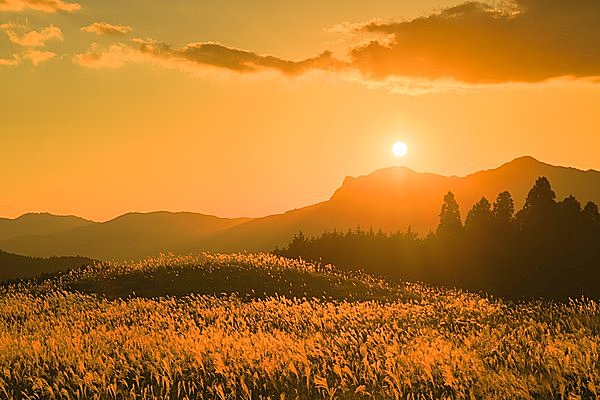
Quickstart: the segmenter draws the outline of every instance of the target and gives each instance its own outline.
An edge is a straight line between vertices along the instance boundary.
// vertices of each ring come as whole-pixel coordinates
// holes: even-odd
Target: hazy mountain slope
[[[40,275],[46,273],[52,273],[86,265],[93,263],[93,260],[81,257],[63,257],[41,258],[34,258],[8,253],[0,251],[0,281],[16,279],[28,278]]]
[[[211,250],[226,251],[248,251],[271,250],[276,246],[284,246],[292,236],[300,231],[307,235],[316,235],[325,231],[354,229],[359,226],[364,229],[373,228],[388,231],[405,230],[410,223],[425,224],[429,222],[431,211],[438,208],[446,186],[444,183],[448,178],[432,174],[419,174],[407,168],[392,168],[378,171],[370,175],[357,178],[347,177],[342,185],[334,194],[330,200],[310,207],[289,211],[284,214],[257,219],[211,236],[208,240],[202,242],[202,246]],[[408,206],[409,201],[413,202],[424,192],[435,192],[434,195],[419,200],[419,206]]]
[[[0,248],[8,251],[35,256],[68,255],[76,254],[101,259],[119,259],[138,258],[169,251],[176,252],[183,252],[188,251],[190,241],[195,241],[202,236],[232,227],[248,220],[244,218],[230,219],[192,213],[152,212],[154,213],[130,213],[106,222],[51,235],[31,235],[14,238],[0,242]]]
[[[513,196],[517,208],[521,208],[527,194],[538,177],[545,176],[549,179],[559,201],[572,193],[583,205],[588,201],[593,201],[600,204],[600,171],[592,170],[585,171],[569,167],[555,166],[541,162],[531,157],[520,157],[495,169],[482,171],[466,176],[457,190],[465,199],[465,203],[472,203],[485,194],[492,201],[500,190],[509,190]]]
[[[215,250],[224,252],[253,251],[265,248],[269,245],[280,243],[282,238],[290,238],[299,231],[308,232],[320,232],[323,228],[322,221],[318,218],[319,212],[326,203],[319,203],[314,205],[289,211],[285,213],[254,219],[226,230],[215,233],[195,243],[191,249],[192,251]]]
[[[410,226],[414,231],[424,234],[436,228],[443,197],[449,190],[453,191],[462,209],[463,218],[474,203],[484,195],[492,202],[500,191],[509,190],[514,197],[517,209],[521,207],[528,192],[539,175],[548,177],[560,200],[571,193],[583,203],[590,200],[600,203],[600,172],[553,166],[528,157],[521,157],[494,169],[479,172],[463,177],[449,177],[433,174],[416,172],[406,167],[395,167],[383,169],[368,175],[354,178],[348,176],[328,201],[280,214],[254,219],[229,219],[199,214],[158,212],[145,214],[131,213],[101,224],[88,222],[83,227],[55,232],[27,231],[27,235],[0,240],[0,249],[23,254],[41,256],[78,254],[101,259],[116,259],[139,258],[163,252],[187,253],[205,250],[220,251],[246,251],[271,250],[276,246],[285,246],[293,235],[301,231],[307,235],[317,235],[327,230],[368,229],[391,231],[404,231]],[[85,224],[83,220],[74,222]]]
[[[0,241],[25,235],[49,235],[77,228],[94,225],[98,223],[74,216],[59,216],[46,213],[27,213],[15,219],[0,218]]]
[[[355,178],[347,177],[329,201],[321,203],[309,213],[305,209],[295,210],[281,215],[251,221],[213,236],[203,244],[212,250],[238,251],[243,250],[266,250],[285,245],[299,230],[308,235],[319,234],[326,230],[345,230],[359,226],[363,229],[369,229],[389,231],[405,230],[409,227],[422,234],[436,228],[443,197],[449,190],[454,192],[462,210],[463,218],[474,203],[484,195],[492,202],[500,191],[509,190],[514,197],[517,209],[521,207],[528,192],[539,175],[548,177],[560,200],[571,193],[583,203],[591,200],[600,204],[600,171],[583,171],[573,168],[554,166],[540,162],[530,157],[521,157],[492,170],[481,171],[464,177],[449,177],[433,174],[419,173],[405,167],[394,167],[380,170],[368,175]]]

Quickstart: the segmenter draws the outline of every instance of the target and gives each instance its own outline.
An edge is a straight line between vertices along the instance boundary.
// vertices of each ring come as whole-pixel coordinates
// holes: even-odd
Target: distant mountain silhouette
[[[77,228],[93,225],[97,223],[79,217],[71,216],[58,216],[47,213],[27,213],[15,219],[0,218],[0,241],[1,241],[25,235],[50,235],[66,231]]]
[[[63,257],[41,258],[35,258],[13,254],[2,251],[0,251],[0,281],[12,280],[30,278],[43,274],[47,274],[91,264],[95,261],[88,258],[80,257]]]
[[[368,175],[355,178],[347,177],[341,186],[328,201],[282,214],[256,219],[211,236],[202,245],[212,250],[236,251],[247,250],[266,250],[285,245],[293,235],[301,231],[306,235],[318,235],[325,231],[354,229],[359,226],[364,230],[381,228],[385,232],[404,231],[409,227],[416,232],[425,234],[437,226],[442,199],[449,190],[455,194],[464,218],[468,210],[484,195],[492,202],[501,191],[508,190],[513,196],[517,209],[522,206],[528,191],[539,176],[545,176],[550,180],[559,200],[571,194],[583,202],[592,201],[600,204],[600,172],[592,170],[586,171],[547,164],[528,156],[518,158],[495,169],[482,171],[463,177],[448,177],[434,174],[417,172],[405,167],[393,167],[380,170]]]
[[[547,164],[530,157],[520,157],[495,169],[482,171],[463,177],[448,177],[434,174],[417,172],[405,167],[386,168],[362,177],[348,177],[328,201],[276,215],[253,219],[244,218],[228,219],[199,214],[158,212],[145,214],[127,214],[105,223],[97,223],[81,220],[82,226],[47,232],[21,230],[20,234],[0,239],[0,249],[28,255],[43,256],[79,254],[100,259],[117,259],[138,258],[163,252],[187,253],[205,250],[220,251],[268,251],[288,243],[292,236],[300,231],[307,235],[319,235],[325,231],[354,229],[359,226],[364,230],[405,231],[409,226],[418,233],[425,234],[436,227],[443,197],[450,190],[455,194],[463,216],[484,195],[492,202],[500,191],[508,190],[512,193],[517,208],[521,207],[528,191],[539,176],[547,176],[559,200],[571,194],[584,203],[592,200],[600,205],[600,171],[586,171]]]
[[[248,221],[247,217],[230,219],[194,213],[182,212],[175,213],[167,212],[153,212],[151,213],[129,213],[103,223],[96,223],[48,235],[34,234],[15,237],[0,242],[0,248],[12,252],[41,257],[78,254],[101,259],[135,259],[157,254],[161,252],[188,252],[190,247],[204,236],[236,225]]]

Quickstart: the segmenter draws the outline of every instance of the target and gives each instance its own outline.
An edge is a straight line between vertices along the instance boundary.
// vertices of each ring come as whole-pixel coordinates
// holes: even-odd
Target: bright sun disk
[[[399,141],[400,142],[395,142],[392,147],[392,153],[397,157],[401,157],[407,154],[408,150],[406,143]]]

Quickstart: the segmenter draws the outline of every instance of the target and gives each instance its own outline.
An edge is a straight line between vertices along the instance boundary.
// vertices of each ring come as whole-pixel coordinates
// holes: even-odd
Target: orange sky
[[[537,0],[518,0],[510,9],[496,10],[481,4],[460,5],[458,1],[391,1],[323,3],[260,1],[256,3],[231,2],[227,5],[200,5],[187,1],[111,1],[0,0],[0,105],[2,112],[0,159],[0,216],[13,217],[33,210],[105,220],[129,211],[184,210],[227,216],[260,216],[326,200],[348,175],[359,175],[399,163],[420,171],[462,175],[501,164],[525,153],[549,163],[599,169],[600,84],[596,83],[600,72],[600,5],[580,0],[569,2],[549,0],[542,9]],[[408,142],[408,156],[396,160],[389,149],[395,140]],[[546,24],[552,19],[556,32]]]

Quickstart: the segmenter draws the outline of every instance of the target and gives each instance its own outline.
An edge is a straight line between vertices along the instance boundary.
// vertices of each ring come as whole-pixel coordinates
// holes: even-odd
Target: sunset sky
[[[326,200],[348,175],[363,175],[391,165],[404,165],[418,171],[460,175],[494,167],[526,153],[551,164],[600,169],[600,2],[587,0],[523,0],[488,3],[431,0],[397,1],[302,1],[80,0],[0,0],[0,217],[14,217],[33,210],[72,215],[103,221],[129,211],[182,210],[225,216],[262,216]],[[402,158],[394,158],[390,148],[398,139],[407,143],[410,152]]]

